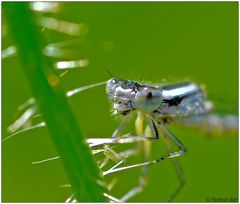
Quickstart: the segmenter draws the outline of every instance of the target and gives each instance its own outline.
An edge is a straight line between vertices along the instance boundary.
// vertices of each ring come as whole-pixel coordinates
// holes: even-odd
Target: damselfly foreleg
[[[122,118],[120,124],[117,128],[113,133],[112,136],[112,138],[115,138],[120,136],[122,131],[123,131],[126,125],[126,124],[132,115],[131,113],[127,115]]]
[[[128,193],[123,196],[120,200],[124,202],[128,200],[138,194],[141,193],[146,185],[147,181],[148,166],[147,165],[143,165],[145,166],[142,166],[142,170],[140,175],[138,185],[131,189]],[[145,129],[144,135],[146,135],[146,138],[151,139],[158,139],[158,132],[156,126],[151,118],[148,117],[148,125]],[[139,141],[138,144],[138,148],[137,148],[139,152],[142,151],[144,152],[144,163],[150,160],[150,145],[151,145],[150,141]],[[144,115],[140,112],[138,112],[138,116],[135,122],[136,132],[138,134],[143,134],[143,125]],[[153,133],[153,137],[150,137],[151,134],[152,133]],[[149,126],[152,129],[150,130],[149,131]]]

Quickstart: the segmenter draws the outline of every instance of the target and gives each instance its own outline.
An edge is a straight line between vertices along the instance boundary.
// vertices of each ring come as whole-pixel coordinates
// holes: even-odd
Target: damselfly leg
[[[126,142],[128,138],[136,141],[138,144],[137,148],[139,152],[142,151],[144,152],[144,162],[140,164],[132,165],[118,168],[122,170],[138,167],[142,167],[141,175],[140,176],[138,185],[126,193],[120,200],[124,202],[128,200],[134,196],[142,192],[146,184],[147,180],[147,176],[148,166],[152,164],[157,163],[165,159],[172,159],[173,164],[177,173],[178,178],[180,182],[180,184],[170,197],[168,201],[172,201],[180,192],[185,183],[185,179],[179,162],[174,158],[183,155],[186,151],[186,149],[182,143],[162,124],[154,120],[151,116],[138,112],[138,116],[135,123],[136,129],[136,134],[143,135],[143,123],[144,115],[147,119],[149,126],[145,128],[151,127],[150,128],[152,134],[151,138],[146,130],[142,140],[135,140],[138,136],[132,136],[130,135],[124,138]],[[159,140],[159,130],[161,131],[164,141],[168,151],[168,154],[159,158],[155,160],[149,160],[149,152],[150,146],[149,142],[152,140]],[[174,143],[181,151],[173,151],[170,145],[170,142]],[[124,127],[121,125],[126,123],[126,119],[124,118],[123,122],[121,122],[120,127]],[[117,133],[120,134],[123,128]],[[118,167],[113,170],[117,171]],[[123,137],[119,137],[119,139],[121,138]]]
[[[121,136],[121,133],[124,129],[128,121],[132,115],[133,114],[129,114],[125,116],[124,116],[121,121],[119,125],[115,131],[113,132],[112,137],[113,138],[115,138]]]
[[[168,202],[172,202],[175,198],[181,191],[185,184],[185,178],[183,170],[178,160],[176,159],[178,158],[172,158],[171,160],[177,174],[178,179],[180,184],[179,185],[176,189],[172,194],[168,200]],[[169,139],[164,133],[163,135],[163,141],[165,145],[168,152],[173,152],[171,145],[171,141],[169,141]]]

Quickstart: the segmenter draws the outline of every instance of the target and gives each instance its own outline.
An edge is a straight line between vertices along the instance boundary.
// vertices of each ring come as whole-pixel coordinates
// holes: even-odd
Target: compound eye
[[[162,99],[161,91],[159,90],[148,90],[144,89],[146,90],[141,90],[136,93],[135,100],[134,99],[135,103],[136,109],[140,109],[147,112],[151,112],[155,110],[161,105]]]
[[[149,92],[146,97],[149,99],[151,99],[153,95],[152,96],[152,92]]]

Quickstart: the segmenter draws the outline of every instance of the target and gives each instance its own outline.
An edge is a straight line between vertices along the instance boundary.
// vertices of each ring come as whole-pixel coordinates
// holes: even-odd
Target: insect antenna
[[[114,77],[110,71],[106,68],[105,67],[105,71],[113,78]]]

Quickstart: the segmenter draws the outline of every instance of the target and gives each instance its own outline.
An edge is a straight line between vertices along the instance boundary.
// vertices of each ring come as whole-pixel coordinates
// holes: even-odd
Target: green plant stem
[[[59,78],[54,69],[50,60],[41,53],[44,47],[44,42],[40,33],[40,28],[37,27],[34,22],[35,18],[34,14],[29,7],[29,3],[16,3],[6,2],[2,4],[3,6],[3,12],[6,16],[10,32],[16,43],[18,53],[22,61],[24,70],[28,79],[34,95],[37,101],[38,107],[42,113],[48,128],[53,142],[59,154],[73,190],[75,197],[77,201],[92,202],[101,202],[108,201],[106,197],[103,194],[107,192],[101,172],[93,158],[91,152],[72,112],[59,83]]]

